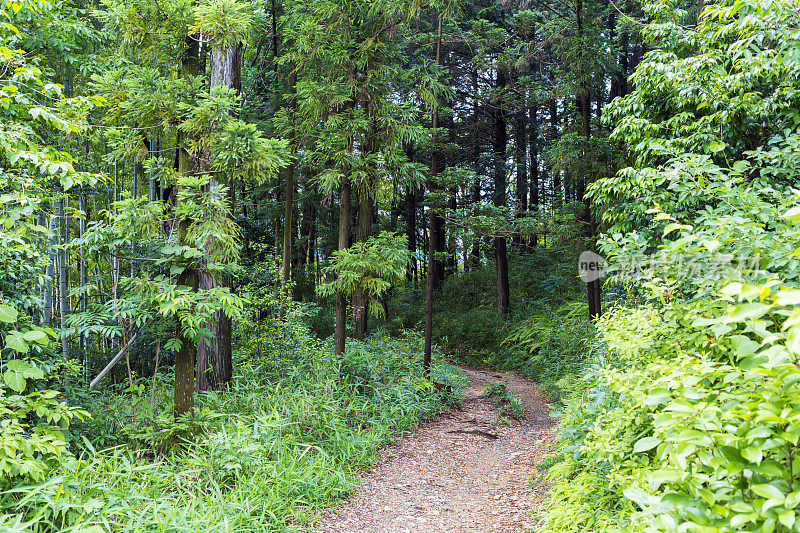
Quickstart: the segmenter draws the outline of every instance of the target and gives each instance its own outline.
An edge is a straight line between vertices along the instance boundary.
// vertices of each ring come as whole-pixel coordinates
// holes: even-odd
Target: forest
[[[0,532],[393,531],[800,533],[800,1],[776,0],[2,0],[0,15]],[[484,488],[503,482],[503,495]]]

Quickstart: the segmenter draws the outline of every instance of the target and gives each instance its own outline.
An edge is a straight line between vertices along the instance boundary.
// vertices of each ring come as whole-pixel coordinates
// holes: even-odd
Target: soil
[[[471,383],[462,393],[462,407],[445,413],[437,420],[387,446],[380,463],[362,475],[363,480],[350,500],[320,519],[313,530],[319,533],[479,532],[484,533],[517,532],[533,529],[535,522],[530,512],[540,505],[548,489],[543,483],[530,484],[532,477],[542,478],[536,467],[545,458],[551,449],[555,420],[548,415],[550,410],[546,396],[530,381],[514,373],[462,367]],[[524,418],[502,424],[497,403],[481,396],[489,382],[504,382],[523,403]]]

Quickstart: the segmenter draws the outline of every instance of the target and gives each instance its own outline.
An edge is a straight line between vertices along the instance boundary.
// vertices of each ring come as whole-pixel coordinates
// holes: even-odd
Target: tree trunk
[[[538,124],[538,106],[534,103],[530,108],[530,131],[529,138],[530,160],[530,191],[529,208],[537,210],[540,204],[539,165],[539,150],[538,137],[539,133]]]
[[[494,129],[494,203],[496,207],[506,207],[506,158],[507,140],[506,121],[504,115],[503,103],[500,102],[495,112]],[[510,309],[509,279],[506,241],[506,237],[495,237],[494,243],[497,280],[497,292],[498,310],[503,314],[507,313]],[[497,87],[501,92],[505,89],[506,79],[504,68],[498,65],[497,72]]]
[[[196,368],[197,390],[201,392],[211,389],[217,390],[225,386],[232,378],[232,321],[223,311],[217,311],[212,316],[210,322],[203,324],[203,327],[210,330],[212,334],[209,340],[198,345],[196,356]],[[224,86],[236,89],[239,83],[240,55],[241,46],[236,46],[228,49],[211,51],[211,70],[210,83],[212,96],[217,87]],[[214,277],[204,269],[199,273],[198,288],[204,291],[231,284],[229,280],[218,274]],[[208,183],[209,193],[221,184],[213,174]],[[220,216],[229,216],[228,212]]]
[[[84,248],[82,244],[79,249],[80,260],[79,258],[79,286],[80,290],[79,305],[80,312],[85,312],[87,308],[87,299],[83,289],[85,288],[87,280],[87,268],[86,261],[84,257]],[[87,334],[81,334],[80,343],[80,350],[83,361],[84,378],[88,384],[89,373],[89,351],[87,348]],[[85,233],[87,220],[88,220],[89,214],[85,204],[85,196],[82,191],[79,200],[79,209],[81,212],[81,217],[79,221],[79,238],[83,237]]]
[[[562,190],[561,171],[557,171],[552,172],[553,184],[553,204],[555,208],[560,208],[565,195]],[[557,103],[555,100],[551,100],[549,104],[550,126],[551,135],[550,136],[550,142],[553,143],[558,135],[558,112]]]
[[[175,357],[175,382],[174,389],[175,417],[176,421],[183,414],[192,412],[194,407],[195,373],[197,350],[197,344],[185,334],[180,324],[178,330],[178,337],[181,342],[181,346]],[[189,287],[193,292],[197,292],[199,287],[199,278],[196,269],[190,267],[184,269],[178,277],[177,284]],[[178,236],[178,245],[185,245],[186,235],[190,221],[184,219],[179,223]]]
[[[586,145],[586,154],[589,154],[591,130],[591,111],[589,90],[584,81],[580,86],[577,100],[582,122],[582,131]],[[585,219],[587,223],[590,244],[592,248],[595,235],[595,225],[591,211],[589,198],[585,196],[586,185],[588,181],[588,176],[578,176],[578,188],[576,196],[578,200],[584,202],[585,208]],[[599,279],[587,283],[587,299],[590,317],[597,318],[601,315],[601,291]],[[582,8],[582,0],[577,0],[575,8],[576,24],[579,40],[579,46],[582,54],[583,29],[582,22],[583,13]]]
[[[68,219],[65,213],[65,205],[68,201],[68,197],[57,200],[57,210],[59,218],[60,234],[60,244],[62,248],[59,253],[59,299],[61,334],[61,346],[62,356],[65,360],[69,359],[69,345],[68,338],[64,331],[66,327],[66,321],[69,310],[68,262],[69,256],[67,248],[69,236],[68,233]]]
[[[435,255],[438,248],[437,215],[435,206],[431,205],[429,209],[429,229],[426,296],[426,306],[424,340],[423,369],[429,377],[432,354],[433,299],[436,282],[437,261]],[[435,181],[438,173],[438,153],[436,145],[436,131],[439,119],[438,102],[436,102],[432,112],[431,123],[434,139],[434,145],[431,155],[430,167],[431,181],[429,188],[432,190],[436,189]],[[441,65],[442,16],[439,12],[436,48],[436,64]]]
[[[287,296],[291,294],[289,290],[289,285],[291,274],[292,238],[293,226],[293,216],[295,192],[295,166],[292,161],[287,167],[286,172],[284,215],[283,248],[282,269],[282,280]],[[289,103],[288,107],[289,111],[289,120],[293,122],[295,96],[296,74],[292,65],[290,65],[289,84]],[[294,128],[290,127],[290,152],[294,153]]]
[[[46,281],[44,291],[44,314],[43,321],[45,325],[50,326],[52,321],[53,307],[53,284],[55,273],[56,254],[57,234],[56,232],[58,219],[52,215],[49,225],[50,239],[50,248],[48,252],[48,262],[45,268]]]
[[[350,219],[351,185],[349,179],[345,178],[341,185],[341,196],[339,210],[339,223],[338,250],[344,250],[349,247]],[[340,356],[344,353],[346,341],[347,298],[347,296],[343,291],[337,289],[336,296],[336,318],[334,339],[335,347],[335,354]]]
[[[316,202],[313,196],[304,201],[302,205],[302,216],[299,228],[299,240],[297,252],[297,278],[295,282],[295,291],[296,299],[305,301],[308,295],[313,294],[314,290],[314,279],[313,275],[309,275],[309,265],[313,265],[314,249],[314,243],[312,240],[312,229],[316,223]]]
[[[408,187],[407,196],[407,225],[408,249],[411,254],[411,267],[408,271],[407,276],[408,280],[416,284],[418,280],[418,263],[416,255],[417,247],[417,212],[416,191],[414,185]]]
[[[522,111],[516,116],[514,125],[515,145],[516,180],[515,201],[515,218],[522,218],[528,209],[528,178],[527,155],[527,123],[528,119],[525,105],[523,104]],[[518,244],[522,244],[522,238],[518,236],[515,240]]]
[[[479,88],[477,68],[471,72],[471,78],[473,94],[473,123],[471,135],[473,168],[475,173],[475,179],[472,189],[472,202],[475,206],[481,201],[481,182],[480,178],[481,172],[480,157],[482,148],[480,130],[480,103],[478,95]],[[473,269],[479,268],[480,264],[481,250],[480,245],[481,241],[479,236],[475,236],[473,245],[471,249],[469,261],[469,267]]]

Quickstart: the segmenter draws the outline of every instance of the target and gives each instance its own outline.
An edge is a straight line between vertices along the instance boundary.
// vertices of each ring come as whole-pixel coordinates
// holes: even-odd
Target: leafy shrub
[[[490,356],[487,360],[490,365],[503,368],[513,369],[522,373],[535,381],[556,401],[568,396],[579,386],[578,380],[591,356],[594,338],[594,328],[588,317],[586,302],[566,302],[554,310],[545,306],[538,306],[530,313],[529,318],[514,328],[503,340],[504,351],[497,352],[495,356]]]
[[[630,292],[648,295],[650,304],[612,312],[597,324],[603,348],[587,378],[589,389],[567,401],[560,434],[562,460],[549,471],[556,485],[541,513],[538,531],[679,532],[799,532],[800,466],[796,451],[800,436],[800,280],[800,196],[795,189],[800,159],[800,136],[796,114],[798,32],[787,1],[710,3],[691,29],[678,22],[688,14],[667,0],[649,3],[644,8],[652,20],[643,34],[658,47],[646,55],[633,78],[635,92],[611,105],[608,112],[619,121],[613,137],[628,142],[635,166],[590,186],[596,204],[607,208],[605,220],[614,226],[601,247],[618,269],[611,281]],[[712,77],[717,81],[698,92],[693,89]],[[775,39],[762,40],[766,26]]]
[[[102,425],[94,422],[77,429],[85,436],[82,459],[65,462],[61,471],[36,484],[22,483],[0,493],[0,509],[9,514],[7,521],[29,522],[31,531],[80,531],[95,526],[114,531],[140,531],[144,529],[179,531],[215,530],[260,531],[291,530],[309,523],[315,510],[351,493],[361,470],[374,462],[380,444],[436,415],[442,404],[457,404],[466,379],[457,368],[444,364],[436,353],[431,378],[451,385],[451,392],[440,392],[424,377],[421,361],[422,338],[412,333],[400,338],[374,337],[363,343],[350,343],[342,357],[335,357],[324,341],[313,338],[304,323],[308,311],[300,305],[287,310],[287,322],[242,318],[236,325],[235,337],[241,342],[234,355],[236,374],[227,391],[206,393],[199,401],[200,420],[208,420],[201,433],[181,447],[164,448],[152,434],[168,429],[143,415],[150,398],[148,389],[117,392],[107,388],[102,396],[92,394],[92,406],[105,414],[121,407],[125,414]],[[158,380],[155,406],[169,402],[169,382]],[[113,441],[102,437],[107,430],[117,432],[116,447],[99,452],[89,439],[107,445]]]

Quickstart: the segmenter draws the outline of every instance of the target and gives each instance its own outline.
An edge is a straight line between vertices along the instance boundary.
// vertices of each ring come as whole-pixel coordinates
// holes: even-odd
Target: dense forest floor
[[[514,373],[462,367],[471,384],[463,390],[463,403],[432,423],[386,447],[383,460],[363,475],[363,482],[349,502],[320,520],[315,530],[321,533],[364,532],[417,532],[442,531],[518,532],[533,527],[530,511],[538,506],[547,491],[541,484],[531,487],[528,481],[550,448],[556,420],[549,416],[548,400],[534,383]],[[522,403],[524,418],[516,419],[506,417],[503,403],[485,397],[487,385],[504,383]]]

